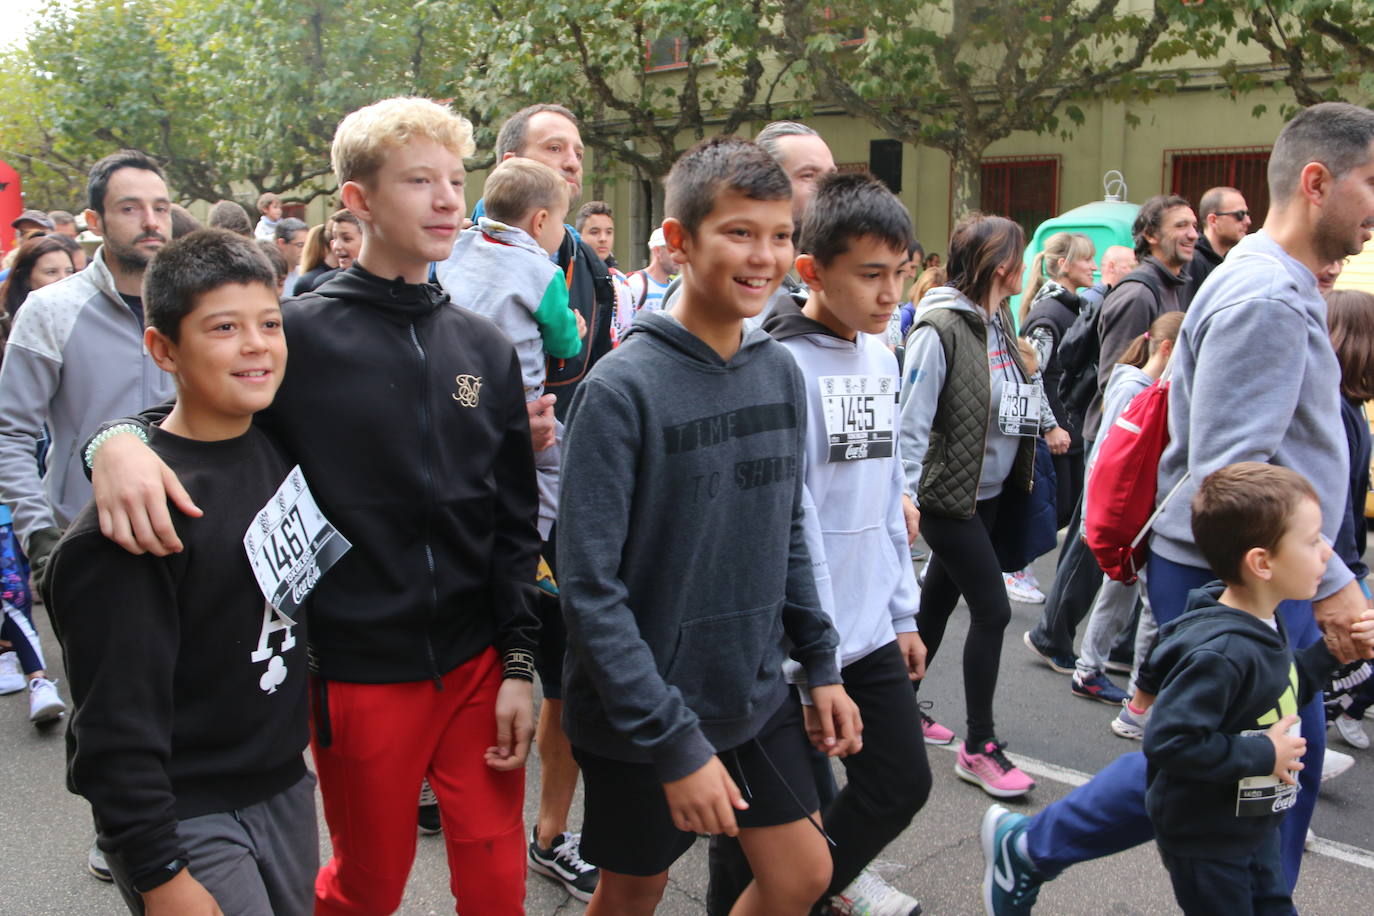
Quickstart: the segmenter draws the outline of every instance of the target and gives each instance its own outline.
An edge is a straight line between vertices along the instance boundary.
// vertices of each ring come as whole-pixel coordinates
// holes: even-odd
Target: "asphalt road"
[[[27,700],[20,694],[0,700],[0,916],[77,916],[124,913],[117,891],[85,873],[85,852],[92,836],[85,802],[64,790],[63,725],[40,732],[27,722]],[[1019,809],[1032,814],[1137,743],[1116,738],[1107,728],[1114,710],[1070,695],[1068,677],[1051,672],[1021,645],[1021,633],[1039,617],[1037,606],[1013,604],[1013,620],[1005,635],[997,708],[998,731],[1012,758],[1034,770],[1039,785]],[[992,799],[953,776],[954,753],[934,746],[929,750],[936,781],[930,801],[910,828],[885,851],[877,867],[893,884],[920,898],[928,914],[979,914],[983,859],[977,838],[978,823]],[[1374,751],[1356,751],[1342,745],[1332,732],[1333,745],[1357,757],[1354,769],[1323,788],[1313,825],[1321,840],[1307,856],[1296,902],[1305,914],[1365,913],[1374,894]],[[1152,846],[1144,846],[1111,858],[1077,866],[1042,890],[1038,912],[1065,916],[1176,913],[1166,875]],[[439,837],[421,837],[401,914],[453,913],[442,842]],[[967,615],[957,612],[922,696],[933,701],[936,718],[961,733],[963,719],[962,687],[957,661]],[[705,846],[700,843],[676,865],[660,914],[704,914]],[[577,913],[582,906],[542,877],[530,875],[527,904],[529,914]],[[60,655],[42,609],[37,615],[49,660],[60,677]],[[1054,554],[1036,564],[1042,584],[1052,580]],[[538,762],[531,764],[526,814],[533,811]],[[328,837],[321,823],[322,848],[327,856]]]

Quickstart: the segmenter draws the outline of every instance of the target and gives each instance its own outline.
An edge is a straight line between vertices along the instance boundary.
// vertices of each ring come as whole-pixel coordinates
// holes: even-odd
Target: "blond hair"
[[[1042,251],[1036,254],[1030,266],[1031,282],[1022,296],[1019,321],[1024,324],[1036,296],[1048,277],[1058,282],[1063,276],[1061,261],[1066,263],[1094,257],[1096,253],[1094,243],[1086,234],[1073,232],[1058,232],[1045,239]]]
[[[471,123],[464,117],[430,100],[416,97],[399,97],[380,101],[350,113],[338,125],[331,147],[331,163],[340,186],[348,181],[363,182],[372,177],[381,166],[388,152],[417,139],[430,140],[463,157],[471,156],[475,150]]]
[[[482,190],[485,214],[491,219],[508,224],[518,224],[536,209],[554,210],[558,206],[568,207],[570,187],[564,178],[551,167],[531,159],[515,157],[501,162],[487,177]]]

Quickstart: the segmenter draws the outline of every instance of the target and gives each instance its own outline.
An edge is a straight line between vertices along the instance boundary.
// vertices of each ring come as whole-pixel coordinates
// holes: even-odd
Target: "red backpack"
[[[1159,460],[1169,440],[1168,419],[1169,371],[1163,377],[1138,394],[1104,435],[1088,479],[1085,496],[1084,539],[1107,577],[1129,584],[1135,582],[1148,554],[1145,538],[1158,515],[1188,477],[1186,473],[1156,510],[1155,504]]]

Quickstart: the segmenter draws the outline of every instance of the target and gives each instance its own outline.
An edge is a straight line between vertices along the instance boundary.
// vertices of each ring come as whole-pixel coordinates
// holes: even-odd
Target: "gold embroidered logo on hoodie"
[[[463,407],[477,407],[479,402],[479,394],[483,379],[477,376],[465,374],[456,376],[457,392],[451,396]]]

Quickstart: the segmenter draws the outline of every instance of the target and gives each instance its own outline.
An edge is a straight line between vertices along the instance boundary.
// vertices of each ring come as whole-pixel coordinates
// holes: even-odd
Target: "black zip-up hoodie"
[[[1259,793],[1267,801],[1241,801],[1242,792],[1253,794],[1253,787],[1241,788],[1241,779],[1271,775],[1275,761],[1274,747],[1264,732],[1282,717],[1296,713],[1321,688],[1338,664],[1321,642],[1293,654],[1281,618],[1276,615],[1277,630],[1250,614],[1217,603],[1225,586],[1216,582],[1190,593],[1186,613],[1162,628],[1141,683],[1161,685],[1145,735],[1143,749],[1148,761],[1147,807],[1160,847],[1178,856],[1209,858],[1244,856],[1254,851],[1283,817],[1292,797],[1273,803],[1271,796]]]
[[[320,581],[313,594],[310,642],[311,669],[326,679],[360,683],[395,683],[439,678],[492,645],[505,656],[515,650],[536,651],[538,627],[535,578],[540,542],[536,527],[537,495],[528,421],[517,357],[510,341],[489,320],[453,305],[439,286],[382,280],[356,263],[313,291],[282,304],[290,364],[272,406],[255,418],[301,466],[323,513],[354,546]]]

